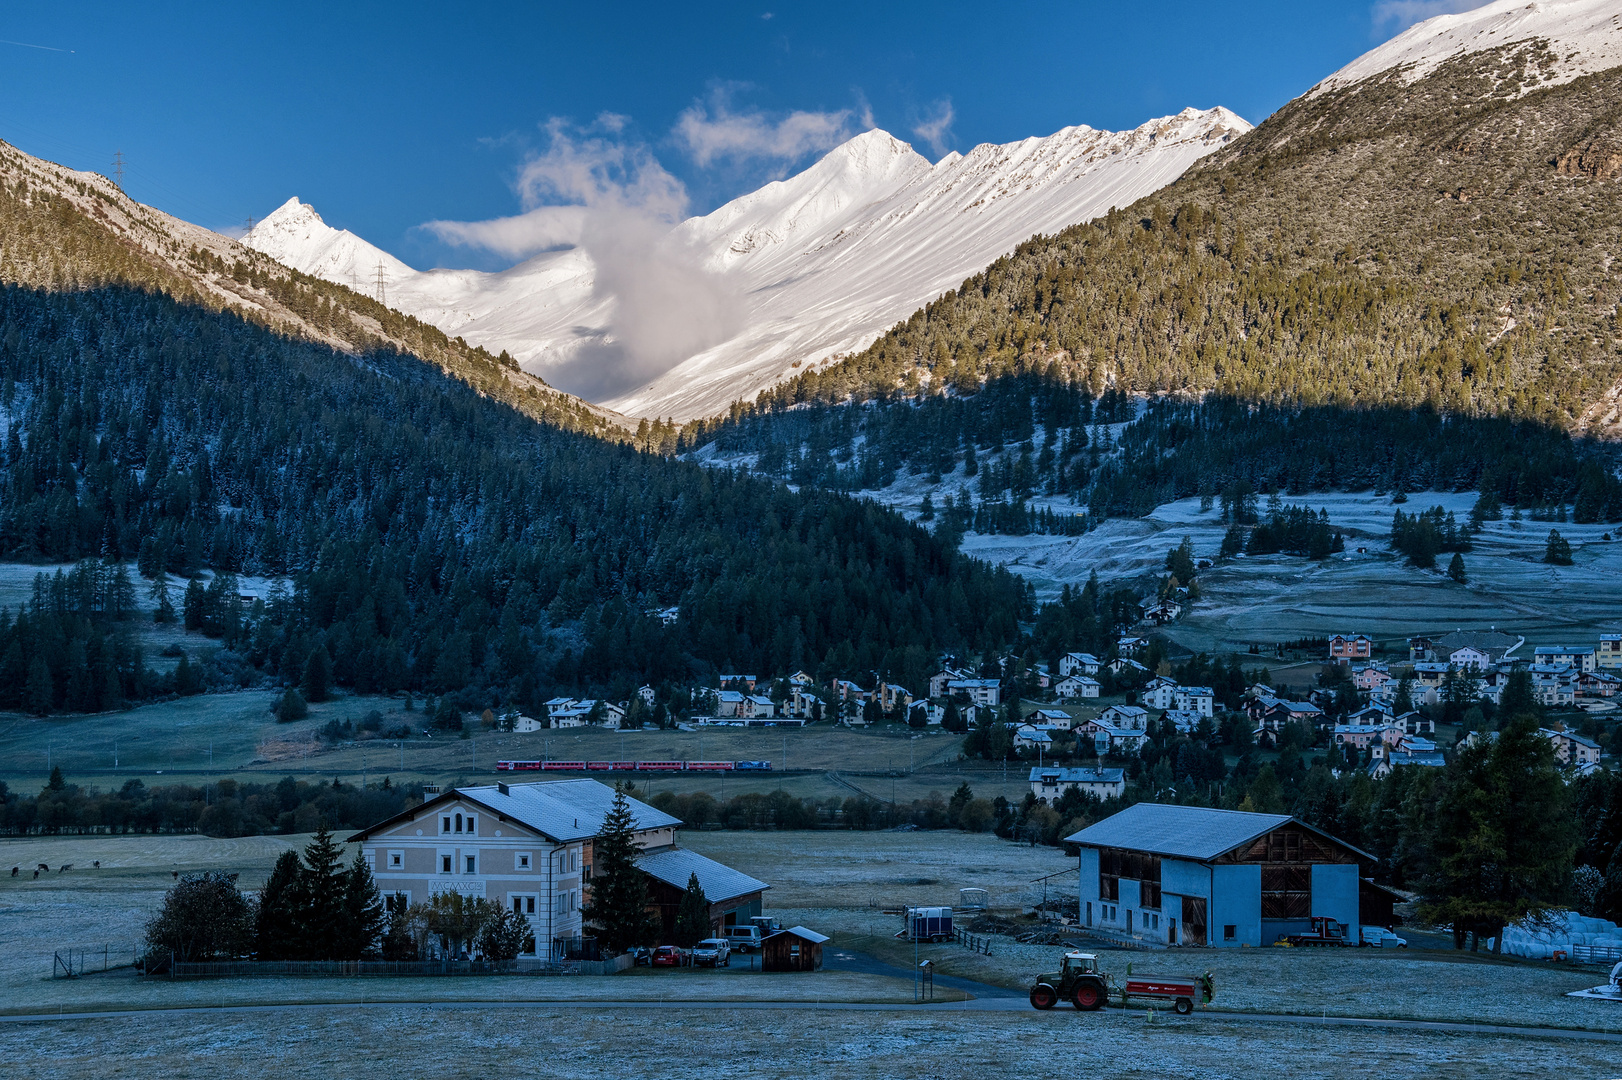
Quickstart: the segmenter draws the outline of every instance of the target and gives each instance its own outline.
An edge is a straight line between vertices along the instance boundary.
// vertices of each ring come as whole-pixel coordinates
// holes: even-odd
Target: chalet
[[[1155,709],[1164,709],[1175,708],[1175,693],[1178,688],[1176,681],[1166,676],[1157,676],[1148,682],[1140,692],[1139,697],[1145,706]]]
[[[1430,660],[1434,658],[1435,643],[1432,638],[1424,636],[1416,636],[1408,639],[1409,658],[1410,662]]]
[[[671,606],[651,610],[649,614],[660,621],[664,626],[673,625],[679,620],[680,612],[679,606]]]
[[[1101,719],[1079,722],[1073,729],[1078,740],[1089,738],[1093,740],[1096,752],[1101,756],[1110,753],[1129,756],[1139,752],[1147,738],[1147,731],[1141,728],[1117,726]]]
[[[1385,749],[1372,759],[1367,767],[1367,773],[1371,779],[1380,780],[1387,776],[1397,768],[1409,766],[1428,768],[1442,768],[1446,766],[1445,756],[1435,748],[1429,750]]]
[[[837,679],[832,681],[830,688],[835,699],[841,702],[861,704],[871,695],[857,684],[848,680]]]
[[[510,730],[516,733],[531,733],[535,731],[543,730],[545,726],[541,720],[517,713],[510,713],[505,719],[509,721]]]
[[[815,686],[815,679],[809,674],[800,669],[789,676],[786,680],[790,687],[801,687],[810,688]]]
[[[1149,670],[1146,666],[1134,659],[1119,656],[1108,665],[1112,673],[1116,675],[1131,674],[1147,674]]]
[[[1001,704],[1001,684],[999,679],[960,679],[951,681],[947,685],[948,693],[954,695],[961,693],[967,696],[971,702],[978,705],[997,706]]]
[[[1541,704],[1557,707],[1573,705],[1575,700],[1575,685],[1578,674],[1577,670],[1567,665],[1531,664],[1527,669],[1531,679],[1534,698]]]
[[[715,715],[719,718],[741,718],[744,713],[745,694],[740,691],[732,690],[721,690],[714,695],[716,700]]]
[[[1582,672],[1594,671],[1596,664],[1596,656],[1594,648],[1559,645],[1553,646],[1542,646],[1534,648],[1534,665],[1568,666]]]
[[[455,893],[487,899],[524,917],[532,930],[523,955],[545,959],[561,956],[565,942],[583,936],[581,909],[589,898],[593,845],[615,800],[615,790],[592,779],[450,789],[348,838],[358,845],[388,906],[396,908],[426,901],[435,894]],[[770,886],[675,845],[680,820],[631,798],[634,843],[644,852],[637,865],[650,878],[651,900],[665,914],[670,880],[680,877],[675,904],[696,872],[710,902],[713,930],[760,913],[762,892]],[[675,915],[668,909],[667,932]]]
[[[1595,659],[1596,667],[1602,669],[1615,669],[1622,668],[1622,634],[1600,634]]]
[[[1194,712],[1206,717],[1212,716],[1214,711],[1214,692],[1208,687],[1180,687],[1174,687],[1174,709],[1181,711]]]
[[[1434,639],[1426,655],[1410,657],[1415,660],[1432,661],[1441,661],[1463,648],[1472,648],[1487,656],[1489,664],[1497,664],[1515,652],[1525,639],[1492,629],[1488,631],[1455,631]]]
[[[801,684],[791,682],[790,698],[785,702],[788,715],[803,720],[810,720],[820,699],[814,691],[814,684]]]
[[[656,703],[656,691],[649,685],[644,685],[638,689],[637,694],[642,700],[645,706],[652,709]]]
[[[597,699],[581,699],[555,698],[549,700],[546,705],[550,726],[554,728],[575,728],[596,724],[617,730],[627,713],[623,707],[610,702]]]
[[[1060,680],[1055,689],[1058,697],[1062,699],[1087,698],[1098,698],[1101,692],[1101,684],[1095,679],[1085,676],[1073,675]]]
[[[1029,778],[1031,792],[1038,798],[1055,804],[1065,792],[1073,789],[1104,799],[1118,797],[1124,793],[1124,770],[1117,768],[1082,768],[1032,767]]]
[[[1373,866],[1373,857],[1289,816],[1140,802],[1064,839],[1079,848],[1079,912],[1082,924],[1103,935],[1171,945],[1229,947],[1269,945],[1285,935],[1309,930],[1313,916],[1331,918],[1354,939],[1362,918],[1362,869]]]
[[[1158,625],[1163,625],[1180,617],[1182,610],[1182,605],[1176,601],[1167,599],[1147,607],[1144,612],[1144,617]]]
[[[1054,730],[1069,731],[1073,725],[1073,717],[1069,713],[1055,709],[1041,709],[1036,711],[1028,718],[1032,723],[1046,726]]]
[[[1366,692],[1377,692],[1386,687],[1393,679],[1386,665],[1371,663],[1354,669],[1352,673],[1352,683],[1357,689]]]
[[[1135,636],[1122,636],[1117,643],[1117,651],[1120,656],[1135,657],[1141,654],[1148,646],[1148,640],[1144,638]]]
[[[1052,728],[1027,724],[1020,724],[1014,730],[1013,745],[1015,749],[1028,749],[1049,752],[1052,748]]]
[[[1329,660],[1334,664],[1348,664],[1360,661],[1367,661],[1372,655],[1372,640],[1363,634],[1347,635],[1336,634],[1328,639]]]
[[[1405,732],[1394,724],[1384,723],[1380,724],[1336,724],[1333,731],[1333,739],[1336,745],[1344,749],[1349,747],[1359,751],[1367,749],[1372,745],[1382,743],[1388,746],[1395,746],[1404,742]]]
[[[1141,706],[1117,705],[1105,709],[1097,719],[1104,724],[1124,729],[1147,729],[1148,711]]]
[[[1556,759],[1563,765],[1578,765],[1586,763],[1598,763],[1600,756],[1600,746],[1592,740],[1568,731],[1547,729],[1540,729],[1540,733],[1549,739],[1554,748]]]
[[[1068,676],[1077,674],[1089,676],[1097,676],[1102,662],[1095,656],[1089,653],[1081,652],[1072,652],[1064,655],[1059,661],[1059,672],[1061,676]]]
[[[751,694],[744,697],[737,715],[745,719],[768,719],[776,716],[776,705],[769,697]]]
[[[1615,696],[1622,687],[1622,677],[1601,668],[1594,671],[1581,673],[1576,677],[1575,691],[1578,696],[1590,698],[1610,698]]]
[[[909,706],[913,699],[909,691],[899,685],[891,684],[881,684],[878,690],[881,708],[887,713],[905,709]]]
[[[969,674],[946,666],[941,672],[930,677],[929,690],[929,697],[934,698],[940,698],[950,695],[949,685],[953,682],[970,678]]]
[[[1199,712],[1178,710],[1164,710],[1159,718],[1162,723],[1170,723],[1179,734],[1188,735],[1193,735],[1204,717]]]
[[[1485,670],[1494,663],[1489,653],[1473,645],[1467,645],[1459,648],[1450,653],[1447,658],[1448,663],[1462,671],[1480,672]]]

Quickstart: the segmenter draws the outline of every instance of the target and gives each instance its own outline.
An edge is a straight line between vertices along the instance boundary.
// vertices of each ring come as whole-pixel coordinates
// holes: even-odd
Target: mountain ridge
[[[1158,118],[1123,133],[1078,126],[1008,144],[985,144],[932,164],[903,141],[876,129],[851,139],[796,176],[766,185],[705,215],[679,223],[672,235],[701,268],[717,274],[741,295],[745,313],[741,332],[674,365],[651,381],[603,401],[610,408],[635,415],[686,420],[718,413],[802,368],[822,365],[865,344],[912,311],[1032,235],[1089,219],[1161,186],[1250,125],[1221,107]],[[561,369],[583,350],[608,343],[613,300],[596,292],[590,256],[574,248],[544,253],[499,274],[440,269],[393,277],[385,261],[385,290],[406,310],[477,345],[510,351],[527,369],[546,375]],[[244,242],[311,274],[335,243],[331,234],[312,228],[303,240],[279,235],[274,215],[249,233]],[[357,268],[326,264],[326,275],[359,275]]]

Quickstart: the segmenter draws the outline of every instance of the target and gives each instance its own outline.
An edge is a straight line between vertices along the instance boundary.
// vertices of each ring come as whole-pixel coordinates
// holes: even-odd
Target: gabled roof
[[[820,945],[832,939],[828,936],[824,935],[801,926],[795,926],[768,935],[767,940],[785,934],[794,936],[813,944]]]
[[[1029,782],[1062,783],[1117,783],[1123,780],[1125,770],[1118,768],[1109,769],[1080,767],[1031,767]]]
[[[1373,857],[1288,815],[1280,815],[1141,802],[1065,838],[1065,842],[1097,847],[1116,847],[1199,861],[1210,861],[1286,824],[1295,823],[1372,862]]]
[[[426,810],[460,799],[471,802],[553,840],[563,842],[588,839],[599,835],[614,801],[615,789],[592,779],[575,779],[508,785],[505,795],[498,786],[451,789],[419,807],[414,807],[351,836],[347,842],[359,842],[396,823],[407,820]],[[635,830],[680,826],[681,820],[628,796]]]
[[[686,890],[691,876],[696,875],[707,899],[713,904],[770,888],[767,884],[692,851],[679,848],[668,848],[641,855],[635,863],[640,870],[676,888]]]

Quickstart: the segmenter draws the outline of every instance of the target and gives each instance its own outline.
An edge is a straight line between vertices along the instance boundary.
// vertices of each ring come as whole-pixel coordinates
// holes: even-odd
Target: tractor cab
[[[1063,959],[1060,975],[1062,980],[1067,981],[1081,974],[1098,974],[1098,967],[1096,954],[1071,951],[1066,953]]]

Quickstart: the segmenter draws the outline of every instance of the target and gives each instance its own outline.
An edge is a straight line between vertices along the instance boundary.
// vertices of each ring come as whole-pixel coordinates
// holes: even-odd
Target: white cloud
[[[554,385],[597,401],[640,387],[690,356],[732,337],[739,327],[740,298],[718,276],[700,266],[694,254],[672,237],[671,227],[685,215],[689,201],[684,184],[662,167],[647,145],[624,138],[629,118],[606,114],[585,130],[555,118],[545,125],[548,149],[525,160],[513,185],[525,213],[479,222],[434,221],[421,226],[448,243],[480,248],[515,258],[562,245],[581,245],[594,265],[594,295],[609,303],[609,319],[603,339],[582,349],[569,363],[546,373]]]
[[[1463,13],[1483,6],[1491,0],[1380,0],[1373,6],[1373,19],[1375,26],[1380,28],[1391,27],[1393,32],[1399,32],[1413,25],[1439,15]]]
[[[936,103],[933,113],[920,120],[912,129],[912,134],[921,140],[938,156],[944,155],[951,147],[952,135],[951,129],[955,118],[955,112],[949,97]]]
[[[717,160],[743,161],[753,159],[766,159],[790,163],[812,152],[829,150],[852,137],[852,111],[848,109],[829,112],[794,111],[776,120],[759,110],[733,111],[727,88],[713,90],[707,103],[698,101],[680,114],[671,135],[699,167],[707,167]]]

